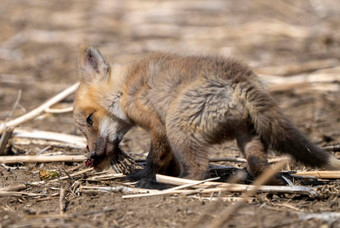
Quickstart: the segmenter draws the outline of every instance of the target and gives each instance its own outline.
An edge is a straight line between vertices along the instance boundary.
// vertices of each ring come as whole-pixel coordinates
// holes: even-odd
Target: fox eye
[[[91,113],[87,118],[86,120],[88,125],[91,126],[93,125],[93,121],[92,116],[93,118],[93,113]]]

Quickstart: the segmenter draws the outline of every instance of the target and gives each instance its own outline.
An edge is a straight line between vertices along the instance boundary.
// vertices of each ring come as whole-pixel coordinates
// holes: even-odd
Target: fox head
[[[109,165],[110,159],[114,156],[119,144],[123,137],[130,127],[129,121],[124,114],[120,104],[121,93],[121,89],[115,77],[120,77],[112,73],[112,68],[98,50],[92,47],[82,47],[79,53],[79,63],[80,85],[76,93],[74,104],[73,116],[76,124],[85,136],[87,140],[87,148],[91,155],[91,162],[90,166],[94,166],[97,170],[101,170],[105,168]]]

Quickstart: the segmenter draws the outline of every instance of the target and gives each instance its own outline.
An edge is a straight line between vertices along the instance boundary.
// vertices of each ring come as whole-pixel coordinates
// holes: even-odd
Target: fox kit
[[[248,171],[254,176],[258,176],[268,167],[267,154],[268,147],[279,152],[288,153],[301,163],[313,167],[322,167],[328,169],[340,169],[340,161],[310,142],[306,137],[302,135],[282,113],[277,105],[267,92],[257,76],[246,66],[234,60],[221,57],[203,56],[186,56],[164,53],[153,53],[126,63],[108,63],[98,50],[92,47],[83,47],[79,53],[80,85],[74,103],[74,120],[86,137],[94,168],[101,169],[108,165],[110,160],[119,150],[118,145],[128,130],[135,126],[139,126],[150,132],[151,144],[145,169],[135,175],[144,187],[155,178],[156,173],[167,173],[190,179],[202,179],[208,177],[208,149],[211,145],[221,143],[227,140],[236,139],[239,148],[246,158]]]

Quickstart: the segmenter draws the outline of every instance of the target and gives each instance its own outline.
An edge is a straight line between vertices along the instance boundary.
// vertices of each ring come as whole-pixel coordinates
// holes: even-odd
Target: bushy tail
[[[313,167],[322,167],[326,169],[340,170],[340,160],[338,160],[330,154],[311,142],[297,129],[293,125],[283,114],[276,103],[269,95],[255,87],[251,87],[247,92],[246,103],[252,121],[257,132],[264,141],[273,149],[279,152],[292,155],[296,160],[306,165]]]

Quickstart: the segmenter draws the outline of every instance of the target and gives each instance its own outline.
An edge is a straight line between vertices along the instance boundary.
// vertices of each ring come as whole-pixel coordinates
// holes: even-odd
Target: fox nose
[[[90,157],[91,158],[93,159],[97,157],[97,156],[96,152],[91,152]]]

